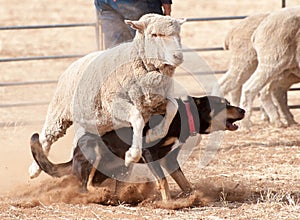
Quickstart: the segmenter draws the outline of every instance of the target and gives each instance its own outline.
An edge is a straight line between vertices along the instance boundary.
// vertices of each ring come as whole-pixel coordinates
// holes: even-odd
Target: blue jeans
[[[100,18],[102,27],[102,31],[104,35],[104,45],[106,49],[113,47],[121,43],[126,42],[132,40],[135,35],[135,30],[134,30],[126,24],[124,23],[124,19],[134,20],[138,20],[142,15],[149,13],[154,13],[163,14],[160,0],[118,0],[115,2],[111,0],[95,0],[95,5],[100,14]]]
[[[100,18],[102,27],[102,31],[104,34],[104,43],[105,49],[113,47],[120,44],[124,42],[131,41],[135,35],[135,30],[134,30],[127,25],[124,21],[118,14],[110,12],[111,11],[102,11],[100,14]]]

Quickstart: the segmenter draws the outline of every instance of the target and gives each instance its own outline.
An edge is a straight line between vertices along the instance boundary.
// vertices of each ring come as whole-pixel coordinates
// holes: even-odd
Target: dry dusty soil
[[[210,142],[209,135],[204,135],[200,144],[195,147],[191,155],[181,167],[195,190],[191,195],[185,196],[180,194],[180,189],[173,180],[169,179],[173,200],[166,204],[161,202],[160,194],[153,183],[137,184],[122,184],[117,192],[117,196],[112,195],[112,180],[108,181],[95,192],[84,194],[79,193],[77,180],[71,177],[54,179],[44,174],[35,179],[30,179],[27,170],[32,160],[29,144],[29,138],[35,132],[40,132],[46,115],[47,105],[55,91],[56,81],[60,75],[75,59],[68,59],[7,62],[1,62],[0,69],[0,185],[0,219],[300,219],[300,144],[299,125],[286,128],[275,128],[260,119],[260,112],[255,112],[253,118],[254,124],[250,131],[225,132],[220,141],[219,149],[210,162],[202,168],[199,164]],[[10,30],[0,31],[0,58],[72,54],[84,54],[96,50],[95,31],[93,27],[76,27],[72,28]],[[0,0],[0,26],[87,23],[95,22],[95,11],[92,0],[57,1],[43,0],[11,1]],[[239,15],[246,15],[277,10],[281,7],[281,1],[270,0],[262,1],[242,0],[179,1],[173,0],[173,17],[185,18]],[[225,21],[189,22],[182,26],[182,44],[188,48],[207,47],[221,47],[226,33],[238,20]],[[214,70],[226,70],[230,54],[222,51],[194,53],[195,66],[188,66],[194,71],[201,57]],[[73,133],[71,128],[65,137],[60,139],[52,148],[50,159],[55,162],[67,161],[70,156]],[[175,76],[190,93],[199,94],[199,89],[188,73]],[[289,103],[295,105],[300,104],[299,91],[289,92]],[[3,83],[33,82],[42,81],[47,83],[3,86]],[[292,109],[295,119],[300,123],[300,109]],[[295,6],[300,1],[294,0],[287,0],[287,6]]]

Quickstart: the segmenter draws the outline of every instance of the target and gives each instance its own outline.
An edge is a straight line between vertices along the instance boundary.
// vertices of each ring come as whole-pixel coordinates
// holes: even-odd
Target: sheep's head
[[[134,40],[139,41],[138,44],[143,48],[139,48],[142,52],[139,54],[146,58],[148,64],[149,62],[155,66],[155,68],[159,68],[163,65],[167,65],[176,66],[180,65],[183,61],[183,57],[181,44],[180,31],[180,26],[186,21],[183,19],[176,19],[169,16],[164,16],[156,14],[146,14],[137,21],[133,21],[127,20],[125,22],[138,31]]]

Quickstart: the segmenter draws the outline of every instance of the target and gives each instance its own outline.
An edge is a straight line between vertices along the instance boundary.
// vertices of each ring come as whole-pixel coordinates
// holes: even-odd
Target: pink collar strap
[[[184,101],[186,112],[188,119],[188,123],[190,132],[190,136],[195,136],[197,133],[195,127],[194,119],[192,113],[191,114],[190,103],[188,101]]]

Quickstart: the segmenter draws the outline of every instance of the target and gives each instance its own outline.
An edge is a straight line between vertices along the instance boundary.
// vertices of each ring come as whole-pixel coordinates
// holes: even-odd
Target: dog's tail
[[[72,174],[72,160],[68,162],[59,164],[53,164],[47,157],[42,148],[42,146],[39,140],[39,134],[36,133],[32,135],[30,143],[31,147],[31,151],[34,159],[42,170],[51,176],[56,177],[61,177],[63,176]]]

